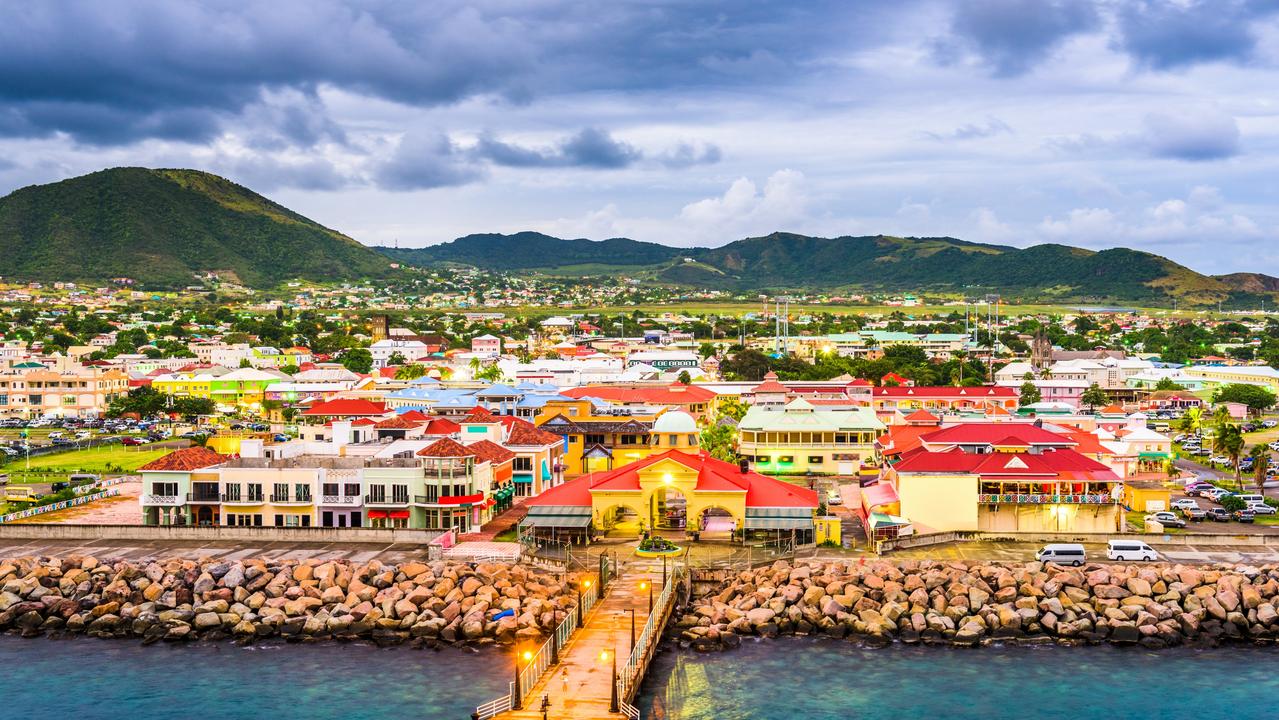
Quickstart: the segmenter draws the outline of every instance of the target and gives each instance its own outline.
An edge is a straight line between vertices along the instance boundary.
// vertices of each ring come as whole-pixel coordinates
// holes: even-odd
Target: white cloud
[[[745,177],[735,180],[723,195],[704,199],[684,206],[679,215],[680,220],[700,229],[718,228],[722,231],[743,235],[764,234],[781,229],[804,219],[809,200],[806,193],[804,174],[798,171],[785,169],[773,173],[767,180],[762,191],[758,190],[754,182]]]

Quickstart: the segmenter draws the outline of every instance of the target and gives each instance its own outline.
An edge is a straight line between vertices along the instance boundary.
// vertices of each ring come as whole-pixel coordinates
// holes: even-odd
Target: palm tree
[[[395,374],[395,379],[400,380],[411,380],[419,378],[425,375],[426,369],[423,365],[417,364],[409,364],[398,367]]]
[[[1248,455],[1253,461],[1253,474],[1258,489],[1258,493],[1264,495],[1264,484],[1267,478],[1267,472],[1270,462],[1270,452],[1268,447],[1262,443],[1258,443],[1252,447]]]
[[[1178,429],[1185,433],[1195,433],[1203,427],[1202,409],[1197,407],[1193,407],[1186,410],[1178,422]]]
[[[1242,491],[1242,482],[1239,469],[1239,462],[1244,453],[1245,439],[1238,425],[1226,424],[1218,428],[1215,445],[1218,451],[1230,459],[1230,463],[1234,470],[1237,487]]]

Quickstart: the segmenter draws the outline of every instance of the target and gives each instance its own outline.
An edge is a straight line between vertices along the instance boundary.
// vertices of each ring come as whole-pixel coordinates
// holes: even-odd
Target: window
[[[152,494],[160,496],[178,496],[178,486],[176,482],[156,482],[152,484]]]
[[[240,485],[226,485],[226,496],[227,502],[240,502]]]
[[[808,456],[808,463],[811,465],[818,465],[822,464],[824,460],[823,456]]]
[[[369,502],[385,503],[386,489],[384,485],[371,485],[369,488]]]
[[[584,443],[588,445],[595,444],[603,445],[606,441],[606,436],[603,434],[586,434],[584,437]]]
[[[672,447],[677,445],[679,441],[677,435],[668,435],[668,445]]]
[[[306,483],[297,483],[294,487],[294,496],[297,501],[302,502],[309,502],[311,499],[310,486]]]
[[[289,500],[288,483],[274,483],[273,487],[272,502],[284,502]]]
[[[513,464],[512,468],[514,472],[532,472],[532,458],[525,456],[518,456],[513,460]]]
[[[767,455],[759,455],[755,456],[756,463],[761,463],[766,464],[771,462],[771,457]]]
[[[322,486],[322,495],[327,496],[336,496],[340,494],[338,483],[324,483]]]
[[[360,494],[360,485],[357,483],[348,483],[344,485],[344,495],[350,497],[358,497]]]
[[[284,515],[280,514],[276,514],[274,517],[274,527],[284,527]]]
[[[261,502],[263,499],[263,489],[261,483],[250,483],[248,486],[248,500],[252,502]]]
[[[392,490],[393,502],[400,503],[408,503],[408,486],[401,484],[392,485]]]
[[[697,445],[698,441],[698,436],[695,434],[690,434],[688,437],[688,445]]]
[[[437,485],[428,484],[425,488],[426,495],[424,500],[428,503],[434,503],[438,502],[439,494],[439,489]]]
[[[793,456],[779,456],[778,461],[780,463],[786,464],[789,463],[793,463],[794,460]]]

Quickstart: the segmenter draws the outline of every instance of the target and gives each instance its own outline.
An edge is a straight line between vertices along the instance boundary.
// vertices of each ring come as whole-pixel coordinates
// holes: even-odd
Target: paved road
[[[1000,542],[960,542],[926,547],[896,550],[886,556],[891,559],[911,558],[916,559],[1021,562],[1033,560],[1036,551],[1042,547],[1044,543]],[[1167,545],[1152,542],[1152,546],[1166,561],[1188,563],[1262,563],[1279,562],[1279,548],[1241,547],[1226,544],[1216,545]],[[1105,545],[1101,543],[1084,543],[1090,561],[1105,561]]]

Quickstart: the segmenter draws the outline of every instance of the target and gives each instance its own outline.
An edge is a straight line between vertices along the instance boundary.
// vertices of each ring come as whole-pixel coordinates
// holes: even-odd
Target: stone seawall
[[[1111,642],[1156,648],[1182,644],[1211,644],[1226,640],[1273,642],[1279,634],[1279,565],[1202,567],[1171,564],[1089,564],[1077,569],[1042,563],[980,563],[915,561],[855,563],[839,562],[778,562],[769,567],[742,571],[713,592],[695,600],[675,623],[681,642],[703,651],[736,646],[742,636],[772,637],[782,634],[818,634],[882,645],[894,642],[972,646],[994,641],[1038,640],[1074,644]]]
[[[576,601],[573,576],[564,584],[555,575],[522,565],[418,561],[388,566],[379,562],[249,560],[229,562],[172,559],[158,562],[101,561],[91,556],[0,559],[0,630],[30,636],[73,633],[101,637],[135,637],[145,642],[232,638],[244,642],[275,637],[292,640],[367,639],[382,644],[523,642],[540,638],[556,627]],[[494,616],[506,610],[513,611],[496,621]]]

